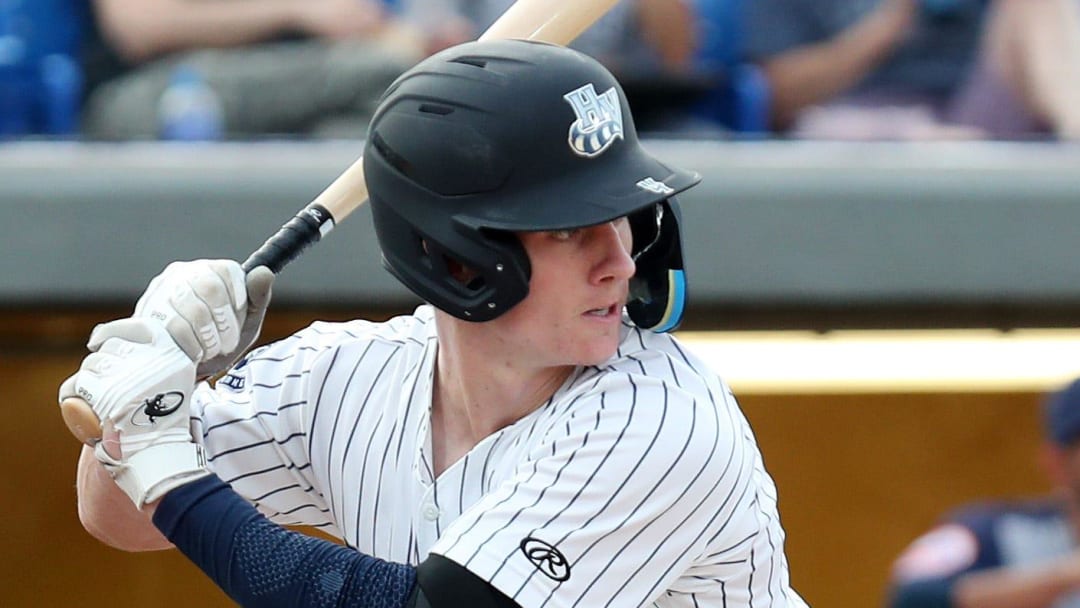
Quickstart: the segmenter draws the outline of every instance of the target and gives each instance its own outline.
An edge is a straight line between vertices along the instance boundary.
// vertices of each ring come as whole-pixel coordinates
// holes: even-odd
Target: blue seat
[[[78,0],[6,0],[0,3],[0,138],[9,139],[35,135],[60,137],[74,134],[78,128],[78,117],[82,88],[82,72],[78,58],[81,44],[84,19],[88,18],[86,3]]]
[[[693,0],[699,21],[699,48],[696,60],[698,70],[712,78],[715,85],[696,107],[695,112],[700,116],[720,123],[736,132],[751,134],[769,132],[768,121],[770,93],[768,83],[759,67],[742,60],[743,3],[751,0]]]

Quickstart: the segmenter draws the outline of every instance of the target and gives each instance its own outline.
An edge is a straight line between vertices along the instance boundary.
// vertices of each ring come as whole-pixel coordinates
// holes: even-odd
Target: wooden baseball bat
[[[263,264],[276,273],[331,230],[367,200],[367,188],[360,158],[352,164],[311,202],[286,223],[241,265],[246,272]],[[619,0],[518,0],[480,36],[479,40],[514,39],[527,39],[566,45],[572,41],[613,7]],[[94,445],[101,437],[101,424],[90,406],[80,398],[67,398],[60,404],[61,414],[70,432],[86,445]]]

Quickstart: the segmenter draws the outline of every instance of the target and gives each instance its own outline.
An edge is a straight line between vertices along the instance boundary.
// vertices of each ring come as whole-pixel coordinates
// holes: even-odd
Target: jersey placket
[[[430,415],[425,418],[418,430],[417,449],[413,465],[413,474],[415,483],[413,495],[414,497],[412,518],[420,559],[424,558],[441,533],[441,511],[439,506],[438,485],[434,477],[433,466]]]

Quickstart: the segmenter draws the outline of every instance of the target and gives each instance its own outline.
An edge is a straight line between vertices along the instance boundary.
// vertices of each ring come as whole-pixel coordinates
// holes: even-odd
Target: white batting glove
[[[267,267],[258,267],[245,276],[240,264],[231,260],[198,260],[189,262],[174,262],[153,280],[136,304],[134,316],[153,318],[163,323],[176,342],[197,365],[197,378],[207,378],[223,371],[235,363],[257,339],[270,298],[274,275]]]
[[[128,318],[96,326],[87,347],[93,352],[85,358],[78,372],[60,385],[59,400],[77,395],[89,404],[105,428],[112,427],[118,432],[121,456],[117,458],[106,452],[104,442],[98,442],[94,453],[119,486],[139,508],[162,497],[170,490],[207,474],[202,448],[192,441],[189,422],[190,401],[195,385],[195,364],[176,343],[161,323],[147,318]]]

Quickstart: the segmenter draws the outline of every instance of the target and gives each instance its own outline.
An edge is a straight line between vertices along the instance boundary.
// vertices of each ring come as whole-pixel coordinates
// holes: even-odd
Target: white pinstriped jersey
[[[206,447],[211,468],[277,523],[319,526],[366,554],[416,565],[431,551],[460,563],[527,608],[587,606],[646,606],[671,607],[806,606],[790,586],[774,485],[763,465],[751,431],[728,388],[672,337],[645,332],[625,323],[618,354],[602,366],[578,368],[546,403],[521,420],[489,436],[435,479],[432,470],[429,416],[437,344],[432,309],[423,305],[413,314],[385,322],[317,323],[289,338],[257,350],[213,388],[203,387],[196,393],[194,431]]]

